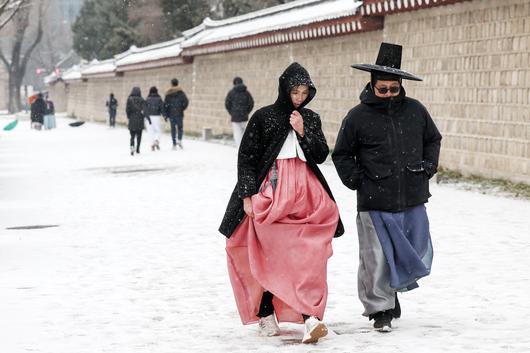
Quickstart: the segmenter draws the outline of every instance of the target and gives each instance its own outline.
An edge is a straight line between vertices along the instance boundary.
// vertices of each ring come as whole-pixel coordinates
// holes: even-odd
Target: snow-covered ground
[[[396,330],[387,334],[373,332],[356,295],[357,245],[355,225],[355,194],[342,186],[331,164],[327,163],[322,168],[336,196],[347,231],[343,237],[334,240],[334,254],[329,263],[329,301],[325,319],[332,331],[316,345],[301,345],[302,325],[281,325],[283,336],[270,338],[258,336],[256,327],[240,325],[226,270],[224,240],[217,230],[236,176],[236,151],[234,147],[185,139],[185,150],[171,151],[169,136],[164,135],[161,152],[150,152],[146,134],[141,155],[131,157],[128,153],[128,131],[123,128],[110,129],[102,125],[89,123],[77,128],[68,127],[68,119],[57,119],[58,128],[51,131],[32,131],[24,120],[12,132],[0,131],[0,352],[92,353],[181,352],[460,352],[530,352],[530,339],[525,330],[530,313],[530,202],[458,190],[450,186],[432,186],[433,197],[428,205],[435,251],[432,275],[420,281],[420,288],[401,296],[403,315],[394,325]],[[50,228],[15,230],[7,228],[34,225],[58,225]],[[2,128],[10,119],[1,117],[0,124]]]

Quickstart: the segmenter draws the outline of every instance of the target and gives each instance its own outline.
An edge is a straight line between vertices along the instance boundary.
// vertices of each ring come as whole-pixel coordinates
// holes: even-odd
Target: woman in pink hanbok
[[[243,137],[238,153],[238,180],[219,230],[227,237],[226,247],[229,273],[238,310],[243,324],[259,323],[260,333],[267,336],[280,335],[279,322],[304,323],[303,343],[314,343],[327,334],[327,327],[322,321],[327,301],[327,262],[332,253],[332,237],[342,235],[344,231],[332,193],[317,165],[326,161],[329,151],[318,114],[304,107],[315,97],[316,90],[307,71],[297,63],[292,63],[279,78],[279,94],[275,103],[257,110],[250,120]]]

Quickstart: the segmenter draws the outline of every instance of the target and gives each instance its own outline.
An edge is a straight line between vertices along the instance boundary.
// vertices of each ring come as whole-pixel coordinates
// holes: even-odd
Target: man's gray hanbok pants
[[[358,281],[358,296],[365,309],[363,315],[367,316],[374,313],[394,308],[395,304],[395,290],[390,287],[390,271],[373,223],[371,218],[369,212],[359,212],[357,216],[357,225],[359,240],[359,258]]]

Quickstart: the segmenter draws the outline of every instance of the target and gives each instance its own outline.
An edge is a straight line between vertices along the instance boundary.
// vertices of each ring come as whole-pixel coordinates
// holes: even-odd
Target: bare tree
[[[0,0],[0,30],[8,24],[18,12],[21,9],[28,4],[30,0]]]
[[[26,31],[30,24],[30,20],[31,6],[26,6],[20,9],[12,19],[14,32],[11,41],[12,46],[10,59],[7,58],[0,47],[0,59],[3,63],[9,75],[8,84],[9,97],[8,110],[12,113],[18,111],[22,108],[20,91],[23,79],[25,75],[28,61],[33,51],[42,39],[43,35],[42,20],[45,9],[45,0],[40,0],[37,13],[38,22],[35,36],[28,46],[24,48],[24,41],[28,39],[26,35]]]

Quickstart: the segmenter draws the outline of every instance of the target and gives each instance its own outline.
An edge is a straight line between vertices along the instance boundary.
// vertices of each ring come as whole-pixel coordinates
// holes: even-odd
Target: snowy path
[[[392,333],[382,334],[371,331],[369,322],[360,315],[362,308],[356,296],[357,241],[354,225],[355,207],[354,194],[343,187],[330,163],[322,168],[337,198],[347,233],[334,241],[334,254],[329,263],[329,302],[325,320],[333,331],[317,345],[301,346],[302,325],[281,325],[284,335],[272,338],[259,337],[255,326],[241,326],[226,272],[224,238],[216,230],[235,180],[236,151],[233,147],[187,140],[184,151],[169,151],[169,136],[164,136],[161,152],[153,153],[147,149],[148,136],[144,134],[143,151],[139,156],[128,156],[128,130],[88,123],[78,128],[68,127],[66,119],[58,119],[58,130],[33,132],[25,121],[11,132],[0,131],[0,352],[12,353],[31,352],[61,353],[220,352],[530,352],[530,339],[524,330],[530,313],[530,202],[485,195],[434,185],[428,209],[431,219],[435,256],[432,276],[421,281],[419,289],[402,295],[403,314]],[[6,228],[32,225],[59,225],[42,229],[10,230]],[[0,118],[2,128],[9,120]]]

